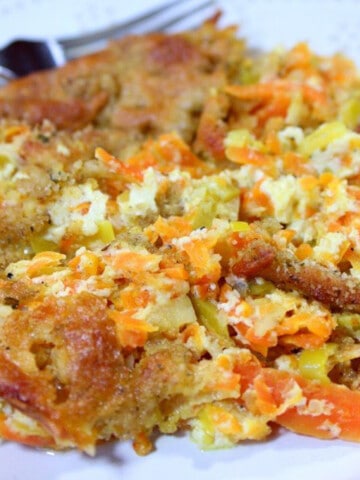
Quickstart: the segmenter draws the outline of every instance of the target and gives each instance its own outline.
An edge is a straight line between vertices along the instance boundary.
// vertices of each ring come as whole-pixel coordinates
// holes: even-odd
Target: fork
[[[206,10],[210,16],[209,8],[215,4],[215,0],[204,0],[197,2],[186,0],[174,0],[150,10],[125,22],[88,34],[61,39],[35,40],[18,39],[12,42],[0,50],[0,85],[12,79],[23,76],[35,71],[57,67],[63,65],[66,61],[104,48],[110,39],[115,39],[130,33],[148,33],[154,31],[167,31],[172,27],[177,26],[190,17],[194,18],[200,14],[203,21]],[[192,28],[202,22],[198,21]]]

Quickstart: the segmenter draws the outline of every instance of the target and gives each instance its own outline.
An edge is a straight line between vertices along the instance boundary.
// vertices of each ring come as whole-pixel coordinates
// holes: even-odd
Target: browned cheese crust
[[[25,120],[34,125],[47,119],[60,129],[77,129],[90,125],[100,128],[115,129],[121,139],[122,134],[135,133],[140,137],[174,131],[180,133],[188,143],[194,139],[200,116],[204,113],[198,148],[205,147],[219,149],[218,141],[212,137],[221,132],[221,127],[216,126],[216,119],[223,114],[215,105],[210,92],[229,84],[238,70],[238,64],[243,48],[243,43],[235,38],[235,31],[232,27],[219,31],[210,21],[197,31],[170,36],[160,33],[143,36],[131,36],[112,42],[106,50],[72,61],[58,70],[37,73],[11,83],[0,91],[0,117],[5,118],[16,118]],[[206,123],[210,124],[210,133],[204,133]],[[203,110],[210,98],[210,106]]]
[[[224,141],[228,131],[242,127],[241,117],[252,112],[251,102],[241,110],[241,100],[224,94],[225,86],[239,82],[239,71],[243,57],[243,42],[236,38],[235,28],[218,29],[211,21],[195,31],[172,35],[157,33],[141,36],[130,36],[111,43],[105,50],[70,62],[62,68],[33,75],[10,83],[0,90],[0,140],[14,157],[12,181],[4,180],[0,198],[0,307],[0,414],[5,418],[3,404],[11,414],[23,412],[41,433],[35,444],[60,448],[77,447],[91,453],[97,442],[115,437],[135,439],[150,436],[155,428],[167,434],[192,425],[186,421],[192,418],[201,404],[228,398],[210,394],[203,375],[212,380],[213,372],[209,366],[215,364],[220,377],[227,364],[211,357],[211,348],[232,354],[232,347],[246,350],[248,343],[236,343],[243,331],[234,324],[214,323],[214,299],[226,304],[227,277],[235,277],[250,290],[250,283],[242,280],[261,277],[286,291],[295,290],[308,299],[321,302],[330,317],[330,310],[360,313],[360,284],[356,279],[311,261],[300,262],[290,250],[281,250],[264,226],[246,225],[250,234],[238,234],[237,220],[256,220],[261,217],[242,218],[241,192],[233,175],[238,166],[226,159]],[[190,180],[199,181],[202,196],[184,222],[180,198],[187,181],[166,182],[151,200],[160,205],[146,214],[155,216],[148,223],[141,202],[134,209],[134,219],[139,209],[137,230],[132,231],[125,214],[123,224],[118,220],[130,194],[124,187],[127,174],[134,184],[147,168],[146,162],[136,169],[128,161],[145,141],[150,144],[162,134],[172,135],[179,144],[173,150],[201,167],[199,171],[209,176],[209,186],[195,175]],[[61,227],[67,222],[51,216],[51,203],[69,187],[81,185],[98,190],[107,210],[95,226],[109,226],[113,236],[96,247],[102,255],[91,257],[92,230],[82,236],[81,229],[45,237],[46,229]],[[167,317],[155,327],[134,315],[154,302],[156,314],[175,299],[187,301],[189,319],[179,318],[179,326],[169,328]],[[234,215],[228,221],[225,240],[219,230],[201,226],[207,213],[214,211],[214,220],[224,221],[217,209],[223,200]],[[125,310],[129,324],[129,337],[144,334],[144,342],[122,342],[114,312],[121,317]],[[38,239],[55,245],[38,249],[40,270],[34,278],[23,265],[34,256]],[[91,208],[98,200],[84,196],[85,202],[64,207],[69,214]],[[195,306],[197,296],[206,298],[205,307],[210,318],[208,326]],[[198,339],[207,334],[214,345],[202,349],[186,334]],[[89,258],[84,260],[72,257],[81,245],[89,249]],[[110,250],[117,243],[129,256],[123,260]],[[67,263],[74,281],[66,285],[69,269],[62,278],[56,276]],[[40,253],[57,254],[58,263],[42,257]],[[164,155],[164,161],[178,166],[176,158]],[[209,272],[202,272],[201,258],[210,267]],[[215,190],[218,181],[220,195],[212,197],[210,190]],[[104,272],[110,271],[111,283],[107,285]],[[17,269],[4,269],[20,259]],[[254,349],[259,357],[268,349]],[[21,132],[10,136],[13,128],[20,128]],[[263,438],[265,430],[252,438]],[[129,273],[122,265],[129,261]],[[197,329],[189,333],[193,321]],[[104,218],[114,218],[114,225]],[[168,285],[165,292],[158,286]]]
[[[192,391],[193,379],[190,354],[180,343],[163,340],[150,342],[147,348],[147,354],[134,363],[127,360],[127,353],[121,349],[116,339],[113,322],[108,318],[106,311],[106,301],[89,294],[84,293],[67,299],[47,300],[28,315],[23,311],[19,311],[15,319],[3,322],[0,339],[0,396],[12,406],[37,420],[60,445],[75,445],[86,449],[98,438],[108,439],[113,435],[125,438],[134,438],[137,433],[151,431],[153,425],[163,421],[176,407],[176,395]],[[30,294],[23,286],[13,283],[12,287],[6,286],[8,298],[16,298],[21,307],[21,298]],[[14,320],[18,326],[14,330]]]
[[[16,205],[0,212],[0,267],[26,256],[31,236],[44,228],[48,220],[46,209],[40,206],[66,179],[54,179],[57,171],[69,171],[79,158],[85,164],[75,181],[81,181],[80,175],[87,176],[86,161],[93,159],[95,147],[100,146],[121,157],[129,156],[147,138],[170,132],[177,132],[204,157],[218,160],[224,158],[223,141],[227,128],[224,121],[229,107],[228,99],[220,90],[237,75],[243,51],[243,42],[235,37],[235,28],[220,30],[210,22],[198,30],[171,36],[159,33],[142,36],[131,36],[113,42],[103,51],[71,61],[62,68],[33,74],[10,83],[0,90],[0,118],[9,122],[25,122],[34,128],[20,149],[23,167],[30,178],[17,181],[17,190],[36,202],[36,208],[31,210],[23,205]],[[107,174],[91,170],[91,176],[103,182]],[[66,156],[59,151],[59,143],[67,148]]]
[[[296,259],[294,255],[288,252],[281,251],[269,243],[261,239],[254,239],[249,242],[244,250],[239,251],[239,257],[231,270],[237,275],[249,278],[261,277],[272,282],[279,288],[289,291],[295,290],[308,298],[321,302],[336,311],[342,310],[360,313],[360,283],[355,279],[310,261],[302,262]]]
[[[6,124],[26,124],[31,127],[19,152],[27,176],[16,181],[16,191],[29,198],[27,204],[16,204],[0,212],[0,266],[4,267],[12,261],[30,257],[26,252],[31,238],[49,222],[46,207],[47,199],[69,181],[67,174],[80,183],[89,175],[103,183],[109,173],[93,165],[94,149],[100,145],[118,156],[130,155],[146,138],[174,131],[190,144],[195,144],[198,152],[206,158],[223,159],[223,139],[226,133],[224,120],[229,106],[225,96],[216,92],[233,80],[242,56],[243,42],[237,39],[233,28],[219,30],[210,22],[197,31],[170,36],[160,33],[143,36],[131,36],[111,43],[106,50],[70,62],[61,69],[34,74],[12,82],[0,90],[0,116]],[[64,299],[46,299],[29,313],[21,307],[23,301],[29,302],[37,292],[24,283],[5,280],[1,284],[0,296],[3,303],[14,308],[14,314],[2,323],[0,331],[0,397],[10,405],[36,420],[50,434],[43,444],[51,445],[54,439],[63,447],[76,445],[86,449],[100,438],[107,439],[112,437],[135,438],[138,433],[149,432],[176,411],[177,400],[192,392],[194,379],[191,355],[180,341],[155,339],[147,343],[145,353],[129,360],[127,352],[121,349],[115,335],[114,322],[107,317],[107,301],[85,293]],[[73,166],[81,158],[82,169],[75,172]],[[59,149],[59,145],[66,149],[66,155]]]

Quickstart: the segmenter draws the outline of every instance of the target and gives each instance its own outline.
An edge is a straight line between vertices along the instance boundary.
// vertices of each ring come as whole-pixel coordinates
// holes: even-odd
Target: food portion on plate
[[[304,43],[251,58],[233,26],[221,29],[211,20],[194,32],[133,36],[111,43],[107,50],[73,61],[62,68],[14,81],[0,90],[0,236],[0,435],[5,439],[39,447],[60,449],[77,448],[93,455],[97,442],[130,438],[138,454],[151,452],[156,432],[170,434],[186,429],[202,449],[230,447],[244,440],[263,440],[277,424],[304,435],[360,441],[360,246],[360,84],[354,64],[343,56],[319,57]]]

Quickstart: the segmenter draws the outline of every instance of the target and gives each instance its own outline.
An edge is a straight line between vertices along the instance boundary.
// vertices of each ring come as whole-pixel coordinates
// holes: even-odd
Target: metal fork
[[[209,7],[214,7],[215,0],[203,0],[195,2],[191,0],[174,0],[146,12],[125,22],[92,33],[63,39],[31,40],[20,39],[12,42],[0,50],[0,84],[15,78],[23,76],[35,71],[57,67],[63,65],[67,60],[91,53],[105,47],[107,42],[111,39],[115,39],[130,33],[148,33],[152,31],[167,31],[172,27],[177,26],[187,19],[202,15],[202,19],[190,27],[196,27],[204,18],[206,11],[210,15]]]

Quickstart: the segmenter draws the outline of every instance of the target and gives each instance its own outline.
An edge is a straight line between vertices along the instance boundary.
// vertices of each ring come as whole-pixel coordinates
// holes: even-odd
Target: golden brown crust
[[[328,306],[334,310],[351,311],[351,312],[360,313],[360,286],[359,282],[352,278],[343,277],[338,273],[314,263],[302,264],[298,261],[290,260],[285,256],[278,256],[276,262],[262,271],[262,275],[268,280],[272,281],[280,288],[287,290],[296,290],[308,297],[316,300]]]
[[[334,310],[342,310],[360,313],[360,283],[354,279],[324,267],[314,262],[300,262],[290,253],[280,251],[272,245],[261,239],[254,239],[248,243],[245,249],[239,252],[239,257],[231,270],[237,275],[250,278],[261,277],[274,283],[277,287],[287,291],[295,290],[307,297],[318,301],[328,306]]]
[[[138,433],[152,430],[153,426],[163,420],[166,413],[158,409],[162,401],[169,403],[171,398],[186,391],[192,385],[193,379],[190,368],[191,357],[184,346],[162,340],[158,343],[149,343],[147,355],[139,353],[139,361],[131,367],[126,366],[124,354],[116,339],[114,324],[106,315],[106,301],[85,293],[70,297],[46,300],[31,311],[21,310],[21,300],[18,308],[1,326],[0,381],[0,396],[15,408],[38,421],[51,436],[57,440],[58,445],[76,445],[85,449],[99,438],[108,438],[113,435],[133,438]],[[26,294],[26,287],[12,282],[4,282],[2,291],[12,296],[20,298]],[[182,366],[176,369],[175,364]]]
[[[227,97],[222,94],[212,95],[231,81],[242,54],[243,43],[235,37],[235,28],[219,30],[210,21],[197,31],[170,36],[159,33],[142,36],[131,36],[110,43],[106,50],[71,61],[61,69],[36,73],[12,82],[0,90],[0,117],[10,122],[23,121],[35,127],[20,146],[19,153],[22,162],[29,167],[26,173],[30,179],[16,181],[16,190],[35,205],[30,212],[21,201],[14,206],[3,203],[0,215],[0,267],[4,267],[12,261],[18,260],[30,250],[31,237],[45,229],[49,216],[42,204],[58,187],[52,180],[58,171],[69,171],[79,158],[84,164],[81,172],[75,174],[76,181],[81,181],[80,175],[87,176],[86,160],[92,160],[96,146],[101,146],[121,158],[133,153],[146,138],[175,131],[191,144],[195,140],[196,149],[203,157],[218,160],[224,158],[223,139],[227,128],[223,120],[229,107]],[[110,174],[102,171],[99,176],[92,166],[91,177],[98,178],[104,192],[114,193],[105,178]],[[59,146],[66,149],[65,155]]]
[[[224,141],[228,128],[225,121],[230,105],[228,97],[221,93],[211,95],[205,104],[200,119],[194,146],[195,151],[218,161],[225,160],[225,155]]]
[[[212,88],[221,88],[229,82],[233,73],[231,59],[238,61],[243,43],[235,38],[233,29],[217,30],[210,22],[197,31],[170,36],[159,33],[143,36],[131,36],[111,43],[106,50],[73,61],[58,70],[37,73],[10,83],[0,90],[0,113],[1,117],[23,119],[32,124],[38,124],[46,118],[62,129],[75,129],[89,124],[128,131],[137,130],[141,137],[145,133],[156,134],[175,130],[184,136],[186,140],[191,140],[195,132],[198,116]]]
[[[19,118],[31,124],[40,124],[45,118],[51,121],[59,128],[69,128],[74,129],[83,127],[94,120],[96,116],[106,103],[107,97],[106,92],[97,94],[87,102],[80,100],[74,99],[70,101],[63,101],[51,99],[36,99],[27,97],[19,99],[16,98],[7,100],[6,98],[0,100],[0,116],[3,118]]]
[[[25,212],[24,205],[5,205],[0,208],[0,229],[1,233],[0,244],[0,267],[4,267],[12,261],[19,260],[24,257],[24,252],[29,246],[29,238],[40,231],[48,223],[48,216],[45,210],[39,208],[40,211],[33,211],[29,216],[28,212]]]
[[[13,314],[18,324],[18,329],[13,329],[13,319],[3,325],[1,339],[2,346],[6,353],[2,357],[0,395],[12,405],[38,421],[57,438],[83,444],[87,435],[92,442],[94,437],[94,422],[100,417],[109,400],[114,398],[119,385],[120,376],[124,374],[123,358],[116,341],[112,322],[106,318],[106,302],[87,294],[83,294],[76,297],[55,301],[47,300],[32,312],[16,311]]]
[[[328,340],[336,327],[336,316],[329,309],[360,313],[360,283],[311,261],[301,262],[294,256],[299,241],[286,243],[293,233],[274,219],[250,225],[240,221],[246,191],[267,175],[267,149],[276,156],[281,144],[270,133],[260,151],[239,147],[239,170],[223,144],[229,129],[255,128],[248,110],[223,92],[224,85],[240,82],[242,42],[234,38],[234,29],[217,30],[210,22],[197,31],[170,36],[159,33],[113,41],[105,51],[75,60],[59,70],[35,74],[12,83],[0,91],[0,137],[3,149],[0,208],[0,267],[8,266],[0,281],[0,436],[41,446],[76,447],[91,452],[96,442],[114,437],[135,439],[139,451],[149,451],[141,442],[156,429],[169,434],[183,427],[208,429],[208,407],[225,408],[225,431],[214,429],[214,445],[228,430],[231,417],[240,422],[227,440],[227,444],[246,438],[264,438],[270,417],[250,418],[239,404],[241,376],[236,366],[254,354],[272,364],[275,356],[300,348],[316,348]],[[273,213],[261,189],[253,219]],[[260,276],[280,288],[273,296],[264,293],[267,287],[276,291],[269,282],[243,281]],[[19,411],[28,416],[29,431],[17,425]],[[277,302],[290,303],[287,311],[272,315]],[[245,434],[248,418],[254,426],[254,432]],[[249,135],[249,147],[263,142]],[[263,173],[252,169],[252,161]],[[302,295],[284,293],[295,290]]]

